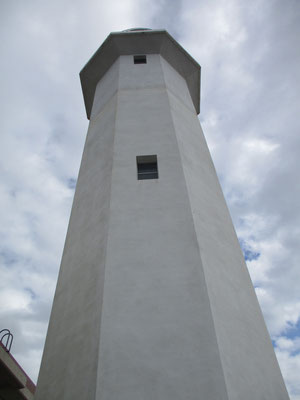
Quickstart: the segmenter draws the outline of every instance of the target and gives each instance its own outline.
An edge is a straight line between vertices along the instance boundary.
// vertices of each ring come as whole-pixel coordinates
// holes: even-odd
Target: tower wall
[[[197,117],[192,109],[191,99],[184,105],[182,99],[187,93],[180,87],[176,94],[172,89],[168,90],[169,103],[185,178],[195,230],[199,247],[202,266],[209,298],[228,395],[229,400],[278,399],[287,399],[288,397],[271,341],[268,333],[232,222],[202,130]],[[166,76],[174,76],[177,72],[167,63],[163,59],[163,65]]]
[[[110,210],[111,181],[113,160],[113,148],[115,129],[115,119],[117,107],[117,95],[113,91],[102,93],[108,97],[100,113],[90,121],[74,198],[52,310],[48,330],[35,398],[42,400],[85,400],[95,399],[96,392],[100,328],[108,229]],[[118,67],[111,71],[107,75],[113,74],[118,82]]]
[[[91,117],[77,184],[36,394],[36,400],[180,400],[184,399],[195,400],[289,400],[275,356],[217,177],[195,110],[197,95],[191,89],[191,81],[177,71],[191,71],[191,62],[185,52],[172,56],[171,45],[162,50],[169,56],[170,64],[159,54],[147,54],[147,64],[133,64],[133,54],[113,58],[114,47],[104,50],[113,61],[95,87]],[[157,155],[159,179],[137,180],[136,156]],[[96,65],[87,67],[96,75],[97,57]],[[183,66],[182,53],[189,61]],[[123,45],[126,37],[121,33]],[[143,32],[141,40],[147,41]],[[153,40],[155,34],[147,33]]]
[[[137,399],[199,399],[200,392],[206,399],[227,399],[226,389],[210,307],[190,205],[173,122],[170,109],[162,58],[158,55],[148,55],[146,65],[134,65],[132,56],[120,56],[119,85],[115,132],[109,229],[108,234],[98,368],[97,400],[130,400]],[[137,180],[136,156],[157,154],[159,180]],[[171,77],[174,85],[182,86],[186,93],[187,88],[181,77],[176,73]],[[97,90],[96,95],[101,97],[101,92]]]

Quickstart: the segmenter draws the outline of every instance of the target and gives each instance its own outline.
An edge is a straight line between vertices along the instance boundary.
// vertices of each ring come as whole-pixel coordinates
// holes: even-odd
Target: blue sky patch
[[[75,178],[69,178],[67,182],[68,186],[68,188],[73,189],[75,189],[77,181]]]
[[[299,318],[296,325],[290,325],[290,328],[285,332],[285,336],[289,339],[293,340],[298,337],[300,337],[300,320]]]
[[[4,265],[8,267],[14,264],[18,261],[17,255],[13,252],[9,250],[5,249],[1,249],[0,252],[0,259],[2,259],[4,263]]]
[[[29,293],[32,300],[36,298],[37,296],[35,292],[30,288],[28,287],[23,288],[25,289],[25,291]]]
[[[239,238],[240,245],[244,255],[245,261],[250,261],[258,259],[260,255],[260,253],[253,250],[251,246],[243,239],[241,239]]]

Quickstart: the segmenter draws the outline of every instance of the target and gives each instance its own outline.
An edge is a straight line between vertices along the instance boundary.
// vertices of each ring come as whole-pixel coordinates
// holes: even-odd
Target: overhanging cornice
[[[140,30],[136,31],[132,31],[128,31],[111,33],[100,47],[80,72],[80,76],[86,111],[89,120],[90,116],[97,84],[118,57],[122,55],[147,54],[160,54],[166,61],[170,63],[177,72],[186,80],[196,112],[199,114],[200,110],[200,73],[201,69],[199,65],[178,43],[166,30]]]

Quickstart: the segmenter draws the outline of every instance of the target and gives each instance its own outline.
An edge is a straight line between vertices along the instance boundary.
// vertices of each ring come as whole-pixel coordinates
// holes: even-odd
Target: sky
[[[201,112],[199,116],[262,310],[291,399],[300,400],[300,187],[299,182],[300,152],[300,0],[112,0],[108,1],[80,0],[1,0],[0,5],[0,81],[0,329],[9,328],[15,336],[11,352],[33,380],[37,378],[82,152],[88,124],[86,117],[78,73],[110,32],[141,26],[154,29],[166,29],[193,57],[202,67],[201,88]]]

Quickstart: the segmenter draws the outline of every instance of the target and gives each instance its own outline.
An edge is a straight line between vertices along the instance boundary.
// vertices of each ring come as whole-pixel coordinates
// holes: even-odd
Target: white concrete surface
[[[247,269],[199,122],[187,80],[159,54],[147,54],[147,64],[133,65],[133,55],[123,55],[116,59],[96,87],[88,133],[78,180],[37,389],[36,400],[188,400],[287,400],[288,397]],[[159,179],[137,181],[136,156],[157,154]]]

